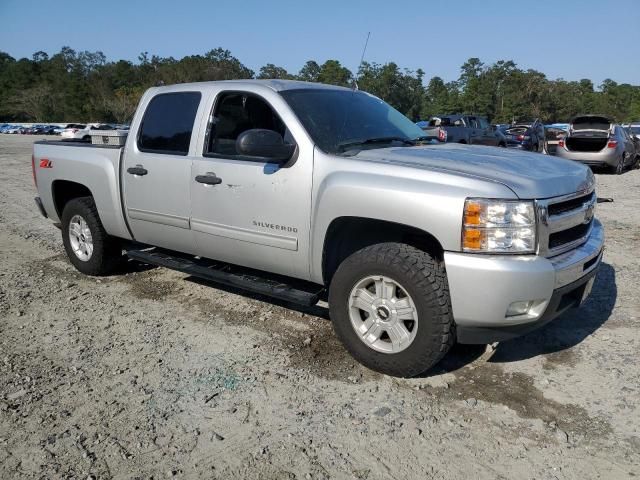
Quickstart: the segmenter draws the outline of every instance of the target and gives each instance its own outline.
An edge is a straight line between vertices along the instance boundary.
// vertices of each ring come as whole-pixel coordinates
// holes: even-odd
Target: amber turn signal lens
[[[481,221],[481,214],[484,207],[479,203],[472,202],[468,200],[465,205],[464,218],[464,225],[479,225]]]
[[[463,248],[470,250],[480,250],[482,246],[483,231],[476,229],[464,229],[463,234]]]

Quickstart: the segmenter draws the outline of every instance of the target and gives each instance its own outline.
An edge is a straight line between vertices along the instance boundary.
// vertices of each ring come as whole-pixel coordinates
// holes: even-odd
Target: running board
[[[319,301],[323,288],[311,283],[274,275],[220,262],[208,261],[196,257],[184,256],[175,252],[153,248],[147,249],[126,251],[126,255],[133,260],[148,264],[155,265],[178,271],[213,282],[305,306],[313,306]]]

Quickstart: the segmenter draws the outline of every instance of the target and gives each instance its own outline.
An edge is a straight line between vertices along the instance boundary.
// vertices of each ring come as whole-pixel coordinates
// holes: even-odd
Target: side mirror
[[[285,144],[282,136],[278,133],[272,130],[262,129],[250,129],[240,134],[236,141],[236,150],[238,154],[253,157],[263,158],[267,161],[282,163],[291,159],[296,147],[294,144]]]

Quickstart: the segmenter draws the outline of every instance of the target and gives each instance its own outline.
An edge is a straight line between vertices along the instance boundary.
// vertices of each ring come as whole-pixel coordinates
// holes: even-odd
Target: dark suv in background
[[[545,129],[543,123],[538,119],[533,120],[527,120],[515,122],[510,126],[504,129],[506,145],[509,148],[517,148],[529,151],[539,152],[543,152],[545,148]]]

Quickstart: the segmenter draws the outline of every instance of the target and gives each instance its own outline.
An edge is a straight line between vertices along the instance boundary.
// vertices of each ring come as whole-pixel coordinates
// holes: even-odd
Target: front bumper
[[[510,339],[536,329],[571,308],[579,305],[591,279],[595,276],[602,258],[604,242],[604,230],[599,221],[595,220],[592,231],[587,241],[578,248],[552,258],[528,255],[518,256],[469,254],[445,251],[445,261],[454,319],[457,326],[458,343],[488,343]],[[523,315],[507,316],[507,310],[512,303],[534,301],[534,307]]]

